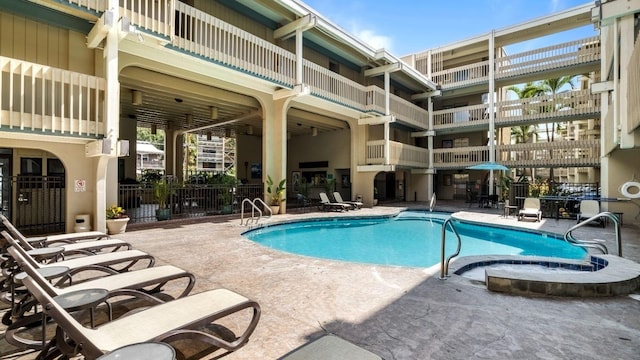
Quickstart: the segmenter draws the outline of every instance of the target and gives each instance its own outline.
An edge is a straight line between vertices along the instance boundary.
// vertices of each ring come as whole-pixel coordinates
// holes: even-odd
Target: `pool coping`
[[[584,273],[540,273],[536,272],[486,268],[485,273],[485,283],[489,291],[528,296],[600,297],[626,295],[630,294],[640,288],[640,264],[611,254],[591,255],[588,260],[580,261],[548,257],[491,255],[483,256],[468,256],[455,259],[451,262],[450,273],[459,276],[466,271],[474,268],[498,263],[519,265],[524,264],[530,264],[584,271]]]

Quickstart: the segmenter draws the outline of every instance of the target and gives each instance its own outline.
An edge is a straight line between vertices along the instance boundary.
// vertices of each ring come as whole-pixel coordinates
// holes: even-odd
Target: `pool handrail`
[[[248,225],[251,221],[255,219],[255,212],[257,209],[259,216],[258,214],[258,218],[255,220],[256,224],[260,220],[262,216],[262,212],[255,204],[255,203],[248,198],[244,198],[241,204],[241,220],[240,225],[243,225],[243,224],[244,218],[244,204],[247,203],[251,205],[251,218],[248,218],[246,224],[244,224],[244,225]]]
[[[618,256],[622,258],[622,252],[620,224],[618,217],[614,213],[606,211],[608,212],[602,212],[575,225],[566,231],[564,237],[565,241],[577,246],[588,248],[594,248],[601,251],[605,254],[608,254],[608,248],[601,242],[605,241],[596,239],[592,240],[580,240],[574,237],[572,233],[575,230],[591,222],[604,217],[611,218],[615,225],[616,244],[618,252]]]
[[[453,218],[449,218],[444,221],[442,226],[441,239],[441,270],[439,280],[446,280],[448,275],[449,263],[451,259],[459,255],[461,248],[461,238],[455,227],[453,223]],[[456,236],[458,241],[457,244],[457,248],[456,252],[445,259],[446,230],[448,224]]]

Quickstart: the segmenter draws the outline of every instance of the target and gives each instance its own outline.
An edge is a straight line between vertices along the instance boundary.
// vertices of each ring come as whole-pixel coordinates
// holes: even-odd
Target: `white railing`
[[[174,4],[177,2],[173,0],[119,0],[120,6],[120,16],[128,18],[131,24],[144,29],[150,32],[160,34],[168,38],[172,36],[172,32],[174,21]],[[186,27],[193,26],[183,21],[177,29],[184,31]]]
[[[393,141],[389,141],[390,151],[389,150],[390,155],[389,164],[385,164],[384,154],[385,150],[385,140],[374,140],[367,142],[366,155],[366,164],[379,165],[397,165],[413,167],[426,168],[428,165],[428,149],[418,147]]]
[[[476,105],[433,111],[434,123],[434,127],[436,130],[450,128],[454,127],[474,125],[488,125],[489,121],[488,104],[481,104]]]
[[[497,153],[496,157],[500,159],[501,163],[509,167],[559,167],[563,166],[568,167],[595,166],[600,165],[600,140],[583,140],[581,141],[560,141],[544,143],[538,143],[499,145],[495,148]]]
[[[428,129],[428,110],[423,109],[408,101],[394,95],[390,95],[390,112],[396,116],[396,121],[406,124],[419,129],[426,130]]]
[[[441,148],[433,150],[434,158],[434,168],[438,169],[457,168],[462,168],[489,160],[489,146],[469,146],[471,147],[449,148]]]
[[[0,127],[19,130],[51,134],[95,137],[104,134],[104,114],[105,80],[101,78],[15,59],[0,57],[0,110],[1,114]]]
[[[546,47],[503,57],[496,59],[496,78],[498,79],[543,71],[599,61],[601,53],[599,37],[595,36],[582,39]]]
[[[303,79],[304,83],[310,86],[312,94],[359,110],[364,111],[366,107],[368,91],[366,87],[337,74],[328,69],[306,60],[303,60]]]
[[[627,120],[629,123],[627,127],[629,129],[635,129],[639,131],[637,128],[640,126],[640,107],[640,82],[636,80],[640,78],[640,41],[636,40],[634,49],[631,56],[628,66],[628,79],[635,79],[635,81],[629,81],[628,86],[627,100],[628,108]]]
[[[106,4],[107,0],[65,0],[69,3],[79,8],[85,9],[97,12],[102,12],[106,8]]]
[[[468,86],[481,83],[484,83],[488,81],[489,67],[489,61],[483,61],[481,62],[475,63],[449,69],[433,73],[432,80],[441,85],[443,89],[448,89],[458,87]]]
[[[497,104],[498,112],[496,120],[496,124],[526,122],[543,120],[548,119],[559,119],[563,118],[597,114],[600,113],[600,96],[596,94],[591,94],[590,90],[580,90],[551,95],[545,95],[521,99],[502,101]]]

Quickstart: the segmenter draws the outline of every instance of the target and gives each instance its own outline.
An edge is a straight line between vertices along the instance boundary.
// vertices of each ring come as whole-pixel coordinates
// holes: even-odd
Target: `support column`
[[[287,179],[287,140],[286,128],[287,122],[287,111],[290,98],[285,97],[280,99],[267,101],[262,101],[263,111],[263,136],[262,140],[263,152],[263,171],[262,178],[264,186],[265,201],[268,205],[270,200],[267,190],[267,176],[271,176],[276,186],[283,179]],[[281,204],[280,213],[286,213],[286,201]],[[287,181],[287,191],[285,191],[285,197],[290,184]]]
[[[493,30],[489,37],[489,75],[489,90],[488,94],[489,98],[489,141],[489,161],[494,162],[495,160],[495,33]],[[494,174],[493,170],[490,170],[489,177],[489,195],[493,195],[494,191]]]
[[[427,193],[428,199],[432,198],[434,191],[434,178],[435,174],[434,165],[434,136],[435,138],[433,115],[433,102],[431,96],[427,99],[428,101],[428,126],[429,134],[427,138],[428,142],[428,162]]]
[[[109,140],[112,145],[112,149],[115,148],[119,135],[119,129],[120,115],[119,108],[120,96],[118,52],[119,35],[117,26],[111,28],[107,34],[103,52],[104,59],[106,87],[105,92],[105,140]],[[94,213],[95,215],[96,229],[100,231],[106,231],[106,215],[105,210],[109,204],[117,204],[118,196],[118,158],[110,155],[102,155],[98,160],[98,166],[96,170],[96,196]],[[110,8],[114,15],[115,20],[119,18],[119,4],[117,0],[109,0],[107,8]]]

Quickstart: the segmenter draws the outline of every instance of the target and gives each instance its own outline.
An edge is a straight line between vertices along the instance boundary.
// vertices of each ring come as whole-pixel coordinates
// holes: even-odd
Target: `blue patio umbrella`
[[[510,169],[509,168],[503,165],[496,162],[488,161],[490,162],[486,162],[467,167],[466,169],[473,170],[486,170],[503,171],[507,171]]]

